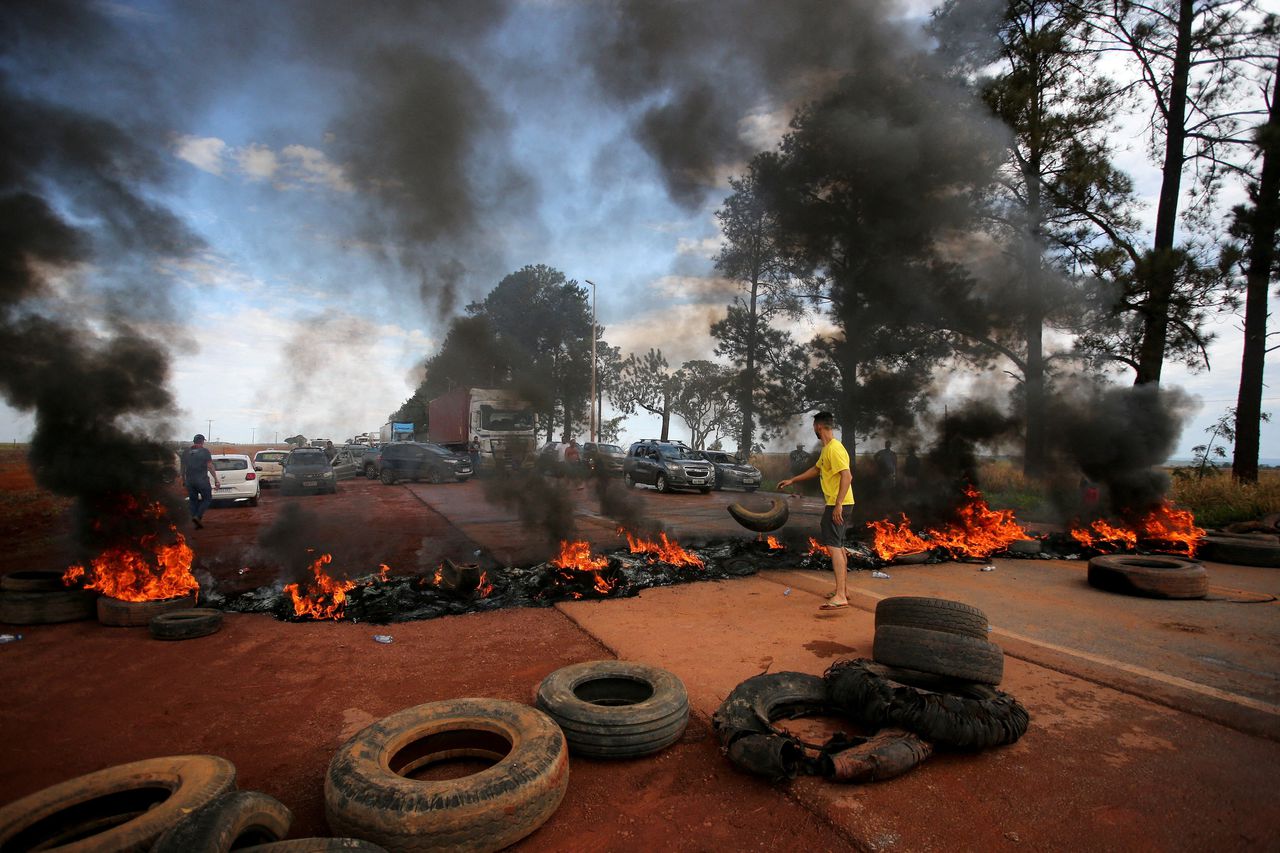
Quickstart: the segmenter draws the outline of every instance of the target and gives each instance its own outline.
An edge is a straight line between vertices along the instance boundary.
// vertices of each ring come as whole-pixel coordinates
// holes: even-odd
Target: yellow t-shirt
[[[839,440],[833,439],[824,446],[816,464],[820,477],[821,485],[827,506],[834,506],[840,488],[840,472],[851,469],[849,455]],[[854,504],[852,482],[842,505],[848,506]]]

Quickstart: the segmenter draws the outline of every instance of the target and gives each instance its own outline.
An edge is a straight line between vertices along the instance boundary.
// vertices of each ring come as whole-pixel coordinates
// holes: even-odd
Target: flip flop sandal
[[[850,607],[849,603],[836,604],[831,602],[828,602],[821,605],[818,609],[821,611],[832,611],[845,609]]]

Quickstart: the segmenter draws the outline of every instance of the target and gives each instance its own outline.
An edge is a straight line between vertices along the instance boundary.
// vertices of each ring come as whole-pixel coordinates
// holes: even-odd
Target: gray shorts
[[[832,547],[844,547],[847,533],[852,524],[852,505],[845,505],[844,510],[844,524],[837,526],[833,519],[834,506],[825,506],[820,526],[820,543],[825,546]]]

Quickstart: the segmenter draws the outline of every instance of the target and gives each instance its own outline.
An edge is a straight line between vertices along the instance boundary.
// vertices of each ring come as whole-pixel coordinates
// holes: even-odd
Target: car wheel
[[[380,479],[383,484],[390,485],[395,483],[395,479],[391,472],[386,469],[382,470]]]
[[[624,473],[624,483],[627,488],[635,489],[636,483],[631,473]]]
[[[658,474],[655,481],[655,488],[660,493],[665,493],[669,492],[669,488],[665,474]]]
[[[428,475],[428,479],[431,484],[440,484],[444,482],[444,477],[438,469],[431,469]]]
[[[371,480],[376,478],[376,472],[373,465],[371,464],[365,466],[364,470],[364,474],[366,478]]]

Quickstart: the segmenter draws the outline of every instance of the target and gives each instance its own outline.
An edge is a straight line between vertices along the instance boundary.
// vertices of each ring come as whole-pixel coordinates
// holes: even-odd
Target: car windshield
[[[525,410],[500,409],[487,405],[480,405],[481,428],[490,431],[526,431],[534,428],[534,417],[532,412]]]
[[[703,458],[716,463],[728,463],[732,461],[727,454],[720,452],[703,451],[702,454]]]
[[[287,460],[287,464],[298,465],[322,465],[327,464],[327,457],[323,452],[318,451],[299,452],[295,452],[290,455]]]
[[[619,453],[621,452],[621,448],[617,445],[605,444],[597,444],[597,450],[601,451]]]
[[[658,450],[661,456],[666,459],[680,460],[683,459],[694,459],[698,458],[685,448],[680,446],[670,445],[659,445]]]
[[[255,456],[255,461],[271,463],[278,463],[286,459],[287,453],[283,452],[260,452]]]
[[[216,471],[225,471],[246,470],[249,466],[248,460],[239,458],[216,458],[213,460]]]

